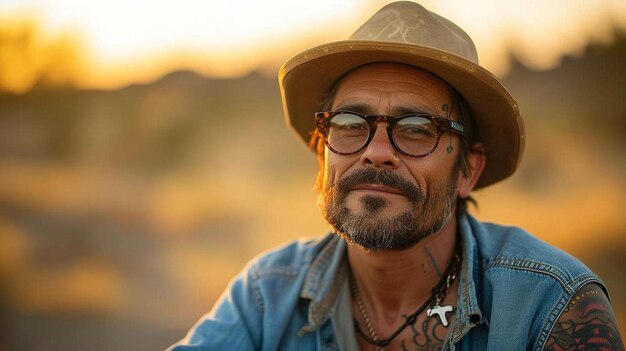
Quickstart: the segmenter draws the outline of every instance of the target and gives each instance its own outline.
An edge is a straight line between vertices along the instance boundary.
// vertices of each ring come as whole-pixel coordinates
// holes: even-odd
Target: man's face
[[[410,157],[400,153],[392,146],[386,131],[387,123],[380,123],[369,145],[362,151],[353,155],[341,155],[330,152],[326,147],[320,207],[326,219],[347,240],[369,250],[402,249],[410,247],[426,236],[441,229],[448,221],[454,211],[457,193],[457,182],[462,176],[459,165],[460,142],[458,137],[446,134],[441,137],[439,145],[433,153],[424,157]],[[344,77],[338,85],[331,110],[347,110],[370,115],[386,115],[397,116],[413,113],[427,113],[446,116],[443,105],[451,106],[451,95],[448,87],[441,79],[427,72],[409,66],[389,63],[368,65],[355,70]],[[450,142],[454,150],[450,153],[445,150]]]

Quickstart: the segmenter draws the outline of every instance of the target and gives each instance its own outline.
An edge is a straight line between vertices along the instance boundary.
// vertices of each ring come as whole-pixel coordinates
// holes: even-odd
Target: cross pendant
[[[433,309],[428,309],[427,312],[427,316],[430,317],[435,314],[439,316],[439,318],[445,328],[449,325],[446,315],[446,313],[451,312],[455,309],[450,305],[442,306],[444,307],[437,305],[432,308]]]

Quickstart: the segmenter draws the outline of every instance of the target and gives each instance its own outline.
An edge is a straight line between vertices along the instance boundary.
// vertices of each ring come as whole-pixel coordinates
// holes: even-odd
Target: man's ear
[[[484,146],[480,143],[474,143],[470,151],[467,156],[467,162],[468,170],[467,175],[462,172],[460,172],[458,180],[458,196],[461,198],[465,198],[469,197],[485,166],[486,158]]]

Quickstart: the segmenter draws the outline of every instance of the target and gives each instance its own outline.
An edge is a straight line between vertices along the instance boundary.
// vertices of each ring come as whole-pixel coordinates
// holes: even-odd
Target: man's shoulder
[[[469,221],[481,256],[483,268],[503,267],[547,274],[556,278],[564,284],[587,278],[595,278],[595,276],[581,261],[562,250],[541,240],[523,229],[515,226],[506,226],[498,224],[480,222],[470,217]]]

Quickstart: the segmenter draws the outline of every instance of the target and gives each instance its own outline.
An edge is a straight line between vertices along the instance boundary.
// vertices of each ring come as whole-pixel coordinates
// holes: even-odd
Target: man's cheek
[[[346,207],[353,210],[353,211],[361,207],[361,196],[356,192],[350,191],[352,192],[348,192],[345,198],[344,203]]]
[[[327,162],[324,170],[323,183],[323,188],[326,189],[330,188],[339,179],[339,175],[337,174],[336,169],[333,165]]]

